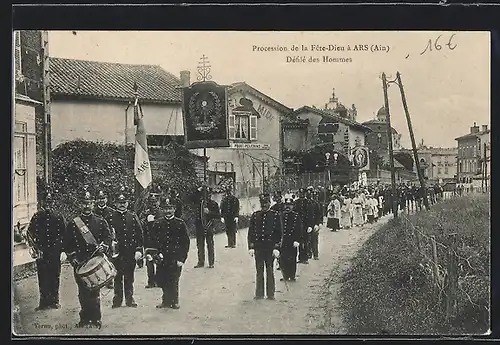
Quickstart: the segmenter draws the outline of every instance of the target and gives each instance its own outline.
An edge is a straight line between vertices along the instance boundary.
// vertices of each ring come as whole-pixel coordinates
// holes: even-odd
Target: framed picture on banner
[[[194,83],[188,87],[183,88],[183,113],[185,144],[188,149],[203,148],[229,147],[227,87],[211,81]]]

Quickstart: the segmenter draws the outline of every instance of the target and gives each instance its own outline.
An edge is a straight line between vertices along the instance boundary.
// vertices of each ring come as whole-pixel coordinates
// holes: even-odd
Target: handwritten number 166
[[[441,44],[439,44],[439,41],[442,35],[439,35],[433,42],[432,39],[429,39],[427,45],[424,50],[419,54],[422,55],[428,51],[432,51],[432,47],[434,46],[434,49],[437,51],[441,50],[442,48]],[[444,45],[447,46],[451,50],[455,49],[457,45],[452,43],[453,37],[454,39],[455,34],[452,34],[449,39],[448,41],[449,42]]]

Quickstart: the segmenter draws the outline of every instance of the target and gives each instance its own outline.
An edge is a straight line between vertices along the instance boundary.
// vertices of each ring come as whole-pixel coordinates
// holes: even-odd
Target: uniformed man
[[[323,217],[321,209],[321,205],[319,203],[317,199],[318,194],[313,187],[309,187],[307,195],[307,198],[312,205],[313,211],[313,231],[309,233],[309,244],[310,242],[308,257],[309,259],[314,258],[314,260],[319,260],[319,234],[320,228],[323,222]]]
[[[118,248],[118,256],[113,260],[117,273],[114,279],[114,295],[112,308],[122,307],[123,297],[125,297],[125,303],[127,307],[138,307],[133,297],[133,287],[136,262],[142,259],[143,251],[143,231],[139,220],[136,214],[128,210],[128,202],[123,194],[118,196],[116,203],[116,211],[111,214],[110,219],[110,225],[114,230]]]
[[[205,259],[205,241],[207,247],[209,266],[209,268],[214,268],[215,257],[214,242],[214,231],[215,221],[221,218],[218,203],[211,199],[211,190],[205,186],[199,188],[201,198],[198,199],[197,206],[199,212],[195,220],[196,238],[198,253],[198,262],[195,268],[199,268],[204,267]]]
[[[284,211],[282,215],[283,221],[283,236],[280,253],[280,257],[279,259],[281,271],[283,276],[280,280],[292,281],[296,281],[297,252],[299,244],[303,237],[302,233],[303,229],[302,222],[298,213],[294,212],[293,209],[294,204],[291,194],[286,194],[284,200]]]
[[[282,217],[284,210],[284,205],[281,191],[276,191],[273,196],[273,201],[275,202],[271,207],[272,210],[277,211],[280,215]],[[278,270],[282,269],[280,267],[280,260],[277,260],[277,265],[276,269]]]
[[[152,229],[152,235],[151,242],[147,244],[148,247],[157,249],[157,263],[158,261],[156,280],[163,290],[162,301],[156,308],[166,308],[179,309],[179,281],[182,269],[188,255],[190,245],[190,241],[185,223],[182,219],[175,217],[175,204],[168,198],[163,200],[164,216],[154,221]],[[152,260],[153,258],[151,254],[147,254],[147,260]]]
[[[294,204],[294,211],[298,213],[302,221],[303,231],[303,238],[300,242],[301,244],[299,248],[299,263],[308,264],[310,242],[309,239],[309,234],[313,231],[315,219],[314,218],[314,211],[312,203],[306,197],[306,192],[304,188],[299,188],[298,198]]]
[[[94,208],[93,213],[98,216],[102,217],[109,225],[111,215],[116,211],[108,205],[108,195],[102,190],[100,190],[97,195],[96,200],[96,205]],[[116,235],[112,226],[110,226],[112,237],[112,246],[111,250],[114,251],[115,249]],[[113,289],[113,279],[105,286],[110,289]],[[122,191],[125,189],[122,187]]]
[[[35,310],[54,309],[59,309],[59,290],[61,267],[61,261],[65,261],[65,255],[63,251],[63,240],[65,229],[65,220],[63,216],[57,212],[53,210],[53,198],[51,193],[47,193],[43,206],[38,212],[33,215],[27,230],[28,236],[32,238],[38,254],[36,261],[40,299],[39,305]]]
[[[253,213],[250,218],[248,234],[248,244],[249,254],[255,257],[256,273],[256,287],[254,299],[260,299],[264,298],[264,269],[266,272],[266,288],[267,298],[271,300],[275,299],[275,291],[274,262],[275,258],[279,258],[283,228],[280,214],[270,209],[271,201],[269,194],[261,194],[260,199],[261,209]]]
[[[240,206],[238,198],[232,195],[232,186],[227,186],[225,190],[225,195],[221,201],[220,207],[221,215],[221,220],[225,225],[228,242],[228,244],[224,247],[229,248],[236,248],[236,242],[237,224],[239,220],[239,216]]]
[[[276,211],[281,215],[283,214],[285,207],[283,200],[282,192],[280,191],[276,191],[273,196],[273,201],[275,202],[271,207],[272,210]]]
[[[175,217],[180,218],[182,219],[183,209],[183,204],[179,196],[179,194],[176,189],[170,188],[168,191],[167,196],[175,206]]]
[[[160,207],[160,201],[157,193],[151,193],[148,200],[149,206],[144,213],[144,219],[142,219],[142,224],[144,243],[151,243],[151,233],[154,220],[161,218],[162,214]],[[158,287],[155,280],[156,270],[155,264],[153,260],[146,260],[146,264],[148,280],[147,283],[146,288],[151,288]]]
[[[102,327],[101,318],[100,289],[89,290],[77,273],[77,269],[91,258],[96,253],[105,254],[109,255],[112,239],[112,235],[107,222],[102,218],[97,216],[92,212],[94,204],[94,199],[89,192],[85,192],[81,199],[81,214],[68,223],[64,240],[64,248],[70,262],[74,268],[74,274],[78,289],[78,296],[81,308],[80,315],[80,322],[75,326],[79,327],[94,326],[100,328]]]

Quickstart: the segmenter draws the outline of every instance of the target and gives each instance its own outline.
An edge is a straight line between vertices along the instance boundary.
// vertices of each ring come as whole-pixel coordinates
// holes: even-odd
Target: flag
[[[152,180],[152,176],[147,146],[146,134],[141,108],[141,114],[139,114],[139,109],[140,107],[137,96],[134,105],[134,124],[136,125],[135,144],[135,152],[134,173],[136,180],[144,190],[151,184]]]

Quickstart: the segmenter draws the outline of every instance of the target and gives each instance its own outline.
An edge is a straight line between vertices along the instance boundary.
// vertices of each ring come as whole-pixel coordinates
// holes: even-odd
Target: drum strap
[[[97,245],[97,242],[95,238],[88,227],[83,221],[80,217],[77,217],[73,220],[80,231],[85,241],[89,244]]]

